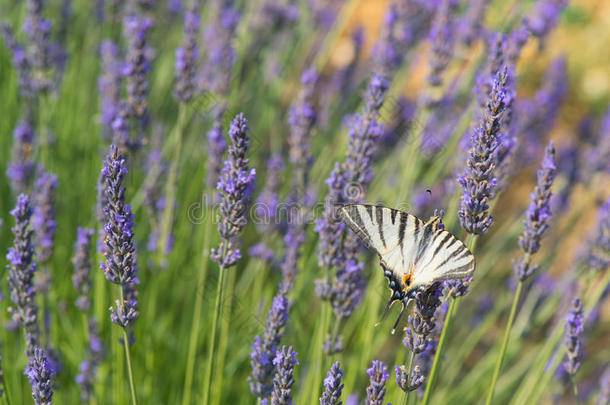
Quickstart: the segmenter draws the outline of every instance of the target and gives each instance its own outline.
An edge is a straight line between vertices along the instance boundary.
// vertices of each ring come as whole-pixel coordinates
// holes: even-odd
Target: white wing
[[[339,217],[349,228],[353,230],[367,247],[377,253],[383,266],[388,269],[393,271],[401,281],[404,275],[409,273],[414,263],[419,231],[423,228],[423,222],[414,216],[401,211],[379,206],[355,204],[342,207],[338,210]]]

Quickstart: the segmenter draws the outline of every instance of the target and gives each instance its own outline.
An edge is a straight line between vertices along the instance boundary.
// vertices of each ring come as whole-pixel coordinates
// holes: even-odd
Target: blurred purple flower
[[[24,373],[27,377],[32,388],[32,394],[35,405],[51,405],[53,393],[51,377],[53,373],[46,354],[42,348],[35,347],[27,365]]]
[[[100,105],[100,122],[102,125],[102,134],[105,139],[110,139],[113,132],[111,126],[118,113],[121,85],[120,63],[118,53],[118,48],[113,41],[106,39],[101,41],[100,50],[101,67],[102,73],[98,79],[98,89],[101,98]]]
[[[264,187],[259,196],[254,207],[254,213],[256,217],[256,224],[261,234],[276,231],[281,228],[281,221],[286,219],[280,217],[280,199],[279,194],[283,178],[283,172],[285,167],[282,154],[274,153],[269,158],[267,162],[267,170]]]
[[[582,304],[579,297],[574,297],[568,317],[566,319],[564,342],[566,346],[567,358],[563,365],[568,374],[573,377],[580,367],[583,351],[580,336],[584,330],[583,325],[583,317]]]
[[[558,23],[561,13],[568,3],[566,0],[539,0],[534,5],[531,11],[524,19],[524,23],[532,34],[534,36],[540,38],[546,37],[555,27]]]
[[[57,226],[55,208],[55,193],[58,186],[57,176],[49,172],[45,172],[44,168],[40,167],[38,176],[34,184],[33,197],[34,208],[33,213],[32,223],[35,235],[35,244],[37,248],[37,258],[39,263],[43,263],[49,260],[53,252],[53,241],[56,231]]]
[[[176,81],[174,89],[174,97],[181,102],[186,103],[191,101],[195,95],[196,84],[195,81],[196,77],[199,52],[197,40],[198,39],[200,22],[197,7],[194,6],[184,13],[184,35],[181,47],[177,48],[175,52],[176,59],[175,61]]]
[[[25,330],[28,356],[32,356],[35,348],[39,346],[40,333],[38,323],[38,308],[35,303],[35,297],[36,291],[33,285],[33,280],[37,267],[33,259],[34,255],[34,247],[32,242],[33,230],[29,228],[32,211],[28,197],[21,193],[17,199],[17,203],[15,209],[11,211],[11,215],[15,217],[15,226],[11,228],[14,238],[13,247],[9,248],[6,256],[10,297],[15,306],[12,312],[12,319],[20,323]]]
[[[31,65],[26,52],[22,45],[17,41],[10,25],[6,23],[0,24],[0,28],[6,47],[10,50],[12,58],[12,63],[16,70],[17,70],[20,96],[27,99],[34,95],[34,84],[31,69]]]
[[[556,168],[554,159],[555,153],[554,145],[551,141],[545,152],[541,167],[537,175],[538,181],[533,193],[530,195],[531,201],[526,212],[526,218],[524,222],[524,231],[519,240],[519,246],[526,255],[526,259],[520,259],[516,262],[513,262],[513,266],[520,280],[524,280],[531,276],[536,270],[538,266],[530,266],[530,262],[529,257],[537,252],[540,247],[540,241],[543,235],[549,226],[549,221],[551,217],[550,202],[552,194],[551,189],[556,173]]]
[[[594,270],[598,272],[602,272],[610,268],[610,198],[604,202],[597,212],[596,223],[596,231],[592,240],[589,241],[588,264]]]
[[[474,128],[471,136],[472,146],[466,169],[463,174],[458,177],[458,182],[463,189],[463,193],[458,214],[462,228],[473,234],[485,234],[492,223],[493,219],[489,211],[488,201],[492,195],[496,182],[494,170],[497,160],[498,141],[497,137],[502,125],[502,120],[505,113],[505,89],[507,78],[507,72],[506,68],[497,74],[494,84],[490,92],[484,115],[479,125]]]
[[[51,34],[51,21],[45,19],[42,14],[44,5],[43,0],[27,0],[27,14],[22,28],[28,39],[28,58],[33,68],[44,75],[37,75],[35,82],[36,92],[45,91],[50,88],[51,82],[46,74],[52,67],[51,50],[50,38]]]
[[[385,385],[389,378],[389,374],[387,368],[383,362],[375,360],[372,361],[372,366],[366,371],[370,378],[370,384],[366,389],[367,394],[366,405],[383,405],[384,396],[386,392]]]
[[[262,337],[257,335],[252,346],[252,352],[250,355],[252,371],[251,376],[248,377],[250,388],[253,394],[262,399],[270,396],[273,390],[273,386],[272,381],[275,368],[273,362],[276,356],[278,346],[284,333],[285,326],[288,321],[288,312],[289,302],[285,295],[284,287],[280,285],[280,290],[273,300],[272,305],[268,313],[265,326]]]
[[[316,111],[313,104],[313,95],[315,86],[318,79],[318,75],[315,69],[312,68],[305,71],[301,77],[301,89],[297,98],[290,108],[288,122],[290,126],[290,135],[288,141],[290,148],[290,162],[300,171],[299,176],[304,177],[308,168],[311,163],[311,150],[310,143],[311,133],[316,121]],[[303,188],[306,184],[300,184]]]
[[[610,367],[607,367],[600,378],[599,383],[600,387],[600,391],[597,400],[596,405],[607,405],[610,401]]]
[[[11,188],[15,194],[22,193],[26,193],[32,181],[34,170],[33,152],[34,146],[34,131],[32,125],[29,120],[22,120],[15,128],[13,132],[13,144],[11,152],[11,159],[7,167],[6,174],[11,184]]]
[[[340,365],[339,361],[335,361],[332,365],[330,369],[327,374],[327,376],[324,380],[324,391],[320,399],[320,405],[340,405],[341,403],[340,399],[342,391],[344,384],[342,384],[343,371],[340,369]]]
[[[226,150],[227,146],[226,142],[222,133],[222,117],[224,113],[224,107],[218,105],[214,110],[214,122],[212,128],[205,134],[208,142],[208,147],[209,151],[206,163],[206,185],[210,190],[215,188],[222,169],[222,158]],[[216,201],[209,201],[210,204]]]
[[[483,25],[486,9],[491,0],[471,0],[467,2],[468,6],[464,14],[456,20],[456,26],[455,30],[458,41],[468,46],[472,45],[474,42],[482,36],[484,30]]]
[[[74,267],[74,273],[72,277],[73,285],[80,295],[75,302],[78,309],[84,312],[88,312],[90,308],[91,304],[89,296],[89,291],[91,287],[91,277],[90,273],[91,269],[90,252],[92,245],[92,239],[95,233],[93,229],[78,227],[77,232],[77,239],[74,245],[74,256],[72,260]]]
[[[275,358],[273,359],[273,363],[276,368],[276,372],[273,382],[273,391],[271,397],[271,405],[292,405],[292,388],[295,382],[293,375],[294,371],[295,365],[299,363],[296,357],[297,353],[290,347],[283,346],[281,350],[277,351]]]
[[[217,215],[218,230],[222,239],[218,249],[212,249],[211,258],[218,263],[222,270],[235,265],[241,256],[239,243],[237,239],[243,228],[247,224],[246,214],[252,190],[256,177],[256,171],[248,166],[249,160],[245,157],[249,144],[247,121],[243,114],[238,114],[231,123],[228,133],[232,143],[229,147],[229,157],[225,161],[217,186],[218,191],[221,196],[220,211]]]
[[[587,172],[590,176],[594,176],[596,172],[605,173],[610,172],[610,106],[609,106],[602,120],[599,130],[599,135],[592,140],[593,145],[589,149],[585,151],[585,163]]]
[[[429,39],[431,42],[431,49],[429,65],[430,65],[430,70],[427,77],[428,83],[432,86],[440,86],[442,83],[442,75],[453,56],[454,51],[455,33],[455,15],[458,4],[457,0],[442,0],[439,7],[436,12],[430,32]]]
[[[94,394],[93,387],[96,378],[97,370],[102,360],[105,355],[103,346],[99,336],[97,325],[93,318],[90,318],[88,322],[89,340],[88,348],[86,350],[85,359],[79,364],[79,373],[75,378],[75,380],[80,387],[81,392],[80,397],[82,403],[88,402]]]

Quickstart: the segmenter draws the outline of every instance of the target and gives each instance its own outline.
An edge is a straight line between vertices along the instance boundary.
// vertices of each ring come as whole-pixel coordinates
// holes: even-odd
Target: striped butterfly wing
[[[435,225],[431,223],[426,223],[422,232],[422,236],[419,242],[416,257],[414,261],[413,287],[420,285],[429,285],[435,282],[451,279],[463,279],[473,274],[475,266],[475,262],[474,257],[467,247],[458,239],[446,230],[437,229]]]
[[[417,250],[417,235],[423,227],[423,223],[419,218],[401,211],[380,206],[357,204],[341,207],[338,211],[339,217],[351,230],[355,232],[364,244],[371,250],[377,253],[383,266],[392,271],[401,281],[403,275],[408,274],[413,265],[413,259]]]

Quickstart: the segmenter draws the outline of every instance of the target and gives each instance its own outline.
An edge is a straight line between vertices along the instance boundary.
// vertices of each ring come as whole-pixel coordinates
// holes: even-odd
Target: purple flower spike
[[[328,372],[327,376],[324,380],[324,391],[320,399],[320,405],[340,405],[342,401],[340,401],[342,390],[344,386],[341,382],[344,373],[340,368],[340,364],[338,361],[333,364]]]
[[[292,388],[295,382],[293,375],[294,371],[295,365],[299,363],[296,357],[297,353],[290,347],[283,346],[281,350],[277,352],[273,362],[277,370],[273,381],[273,390],[271,398],[271,405],[292,405]]]
[[[489,207],[488,202],[492,195],[497,182],[494,170],[497,163],[497,152],[499,145],[497,137],[502,125],[502,120],[505,113],[505,104],[507,77],[507,70],[503,69],[496,77],[487,102],[483,118],[478,126],[474,128],[471,138],[472,144],[466,170],[458,178],[458,182],[463,189],[463,193],[458,214],[462,228],[468,232],[477,235],[486,233],[494,220],[488,211]]]
[[[579,297],[575,297],[572,302],[572,306],[566,319],[565,334],[564,341],[566,346],[567,358],[563,365],[568,374],[573,377],[580,367],[583,353],[580,336],[584,330],[583,325],[583,313],[581,301]]]
[[[290,135],[289,139],[290,151],[290,162],[302,170],[307,168],[311,163],[311,157],[310,142],[311,132],[316,120],[317,115],[313,105],[313,96],[315,84],[318,80],[318,75],[316,70],[312,68],[303,73],[301,80],[302,87],[297,99],[290,108],[288,122],[290,126]]]
[[[597,229],[594,237],[589,244],[588,262],[590,267],[596,271],[602,272],[610,267],[610,198],[598,209],[597,216]]]
[[[91,286],[90,273],[91,268],[90,253],[92,245],[92,239],[94,235],[94,230],[92,229],[78,227],[77,232],[77,239],[74,245],[75,254],[72,260],[74,267],[74,273],[72,277],[73,285],[80,295],[75,303],[78,309],[87,313],[90,308],[90,299],[88,295]]]
[[[600,381],[600,391],[597,400],[596,405],[607,405],[610,401],[610,367],[608,367],[601,376]]]
[[[442,84],[442,75],[450,61],[453,55],[454,41],[455,34],[454,33],[454,16],[457,8],[458,2],[454,0],[442,0],[435,17],[430,33],[430,40],[432,44],[432,49],[430,57],[430,71],[428,75],[428,83],[432,86],[438,86]]]
[[[24,47],[16,40],[11,26],[3,22],[0,26],[0,30],[6,46],[10,50],[12,57],[12,63],[17,71],[18,76],[19,90],[21,97],[26,99],[32,97],[34,94],[34,87],[35,87],[32,76],[31,65]]]
[[[262,339],[258,334],[252,346],[252,352],[250,355],[252,370],[251,376],[248,377],[250,389],[253,394],[262,399],[269,397],[273,390],[273,386],[272,381],[275,367],[272,362],[275,358],[280,341],[284,333],[284,328],[288,320],[288,312],[289,302],[285,295],[284,287],[280,285],[280,292],[274,297],[272,305],[268,313]]]
[[[93,386],[98,368],[104,356],[104,349],[98,334],[96,322],[90,318],[89,321],[89,346],[87,350],[85,360],[83,360],[79,366],[80,373],[75,377],[75,380],[81,389],[81,403],[87,402],[93,395]]]
[[[228,133],[231,140],[231,146],[229,146],[229,158],[225,161],[217,186],[221,198],[220,211],[217,215],[218,229],[222,239],[218,249],[212,249],[211,258],[218,263],[222,270],[235,265],[241,256],[239,245],[237,239],[246,223],[246,212],[250,201],[250,197],[256,176],[255,169],[248,168],[249,161],[245,156],[248,149],[249,143],[247,122],[243,114],[238,114],[231,123]]]
[[[404,392],[413,391],[417,389],[422,385],[425,380],[425,376],[422,374],[420,366],[416,365],[413,370],[411,375],[409,379],[407,368],[403,365],[399,366],[395,366],[396,383]]]
[[[523,233],[519,239],[519,245],[529,259],[524,260],[520,259],[513,264],[515,270],[521,281],[531,276],[536,270],[538,266],[530,266],[529,257],[538,251],[540,247],[540,241],[543,235],[549,226],[549,221],[551,217],[550,200],[552,195],[551,188],[556,175],[556,168],[554,159],[555,153],[555,149],[551,141],[545,152],[541,168],[538,172],[538,181],[534,191],[531,195],[531,201],[526,212],[526,219],[524,223],[525,228]]]
[[[152,24],[151,21],[138,15],[134,15],[125,18],[123,22],[124,35],[128,42],[128,49],[125,62],[121,69],[121,74],[126,78],[127,84],[127,103],[129,115],[141,120],[145,120],[148,112],[148,102],[149,84],[147,75],[150,69],[149,55],[147,41],[148,32]]]
[[[32,222],[36,238],[37,254],[38,263],[43,263],[50,259],[53,252],[53,241],[57,227],[57,223],[55,219],[55,193],[58,186],[57,175],[42,170],[35,182],[33,194],[34,209]]]
[[[372,361],[372,366],[366,371],[370,378],[370,384],[366,389],[367,394],[366,405],[383,405],[383,400],[386,392],[385,385],[389,378],[389,374],[387,368],[383,362],[375,360]]]
[[[46,354],[43,349],[36,346],[25,370],[25,374],[28,378],[30,384],[32,388],[32,394],[35,405],[52,405],[52,396],[53,396],[51,376],[52,376],[52,371]]]
[[[127,286],[138,283],[137,275],[136,252],[135,243],[133,237],[134,216],[131,211],[131,206],[125,204],[125,189],[123,185],[124,177],[127,173],[125,162],[115,145],[111,145],[109,154],[104,162],[104,166],[102,170],[105,201],[104,212],[105,221],[104,225],[104,241],[105,247],[103,253],[105,261],[100,264],[108,281],[121,285],[123,289]],[[132,323],[138,317],[134,302],[125,296],[123,302],[117,299],[117,308],[111,308],[111,320],[115,323],[124,327]]]
[[[103,127],[103,137],[106,139],[111,139],[113,131],[111,126],[115,118],[118,114],[121,86],[120,63],[118,55],[118,48],[114,42],[106,39],[101,42],[100,49],[100,55],[102,67],[102,73],[98,80],[98,89],[101,98],[100,105],[100,121]]]
[[[568,2],[565,0],[541,0],[536,2],[532,10],[524,19],[524,23],[532,34],[534,36],[540,38],[544,38],[554,29],[558,22],[562,10],[566,7]]]
[[[185,12],[184,19],[184,36],[182,46],[176,49],[176,59],[175,63],[176,77],[177,78],[174,90],[174,97],[181,102],[186,103],[193,99],[196,84],[195,81],[199,53],[197,43],[200,22],[197,9],[195,7]]]
[[[12,312],[12,318],[24,327],[26,334],[26,339],[29,356],[33,354],[34,348],[39,346],[38,308],[35,303],[35,289],[33,285],[33,278],[36,271],[36,265],[33,260],[34,248],[32,241],[33,231],[29,228],[32,211],[28,197],[21,193],[17,199],[17,203],[15,209],[11,211],[11,215],[15,217],[16,224],[12,229],[14,236],[13,247],[9,248],[6,256],[8,273],[8,281],[10,297],[15,306]]]
[[[7,167],[6,174],[10,182],[14,193],[26,193],[32,181],[35,166],[33,159],[34,137],[34,131],[32,125],[29,121],[25,120],[19,123],[15,128],[13,132],[13,138],[14,140],[11,152],[11,159]]]
[[[210,189],[214,189],[216,185],[222,169],[222,158],[226,150],[227,146],[226,142],[222,133],[222,117],[224,113],[224,107],[218,106],[214,110],[214,123],[211,129],[206,134],[209,152],[206,164],[206,186]]]

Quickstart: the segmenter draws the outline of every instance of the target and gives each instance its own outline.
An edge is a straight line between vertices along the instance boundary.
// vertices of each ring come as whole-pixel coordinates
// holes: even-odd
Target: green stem
[[[203,389],[203,399],[202,404],[207,405],[209,397],[210,391],[212,370],[214,363],[216,337],[220,312],[222,305],[226,275],[226,270],[220,265],[220,273],[218,278],[215,307],[212,324],[212,328],[210,338],[210,343],[208,352],[207,365]],[[221,256],[222,257],[226,257],[226,247],[225,247]]]
[[[4,393],[3,397],[6,404],[7,405],[11,405],[11,402],[9,393],[5,378],[3,378],[2,381],[2,385]]]
[[[446,317],[445,323],[441,333],[437,349],[426,388],[422,404],[425,405],[429,403],[439,370],[446,339],[453,322],[453,315],[457,309],[457,299],[453,298],[450,302]]]
[[[160,236],[157,247],[160,264],[165,251],[165,245],[170,233],[176,196],[178,170],[182,147],[183,132],[186,121],[187,109],[185,104],[181,102],[179,109],[177,121],[173,136],[176,142],[173,156],[169,172],[166,189],[166,201],[163,213]]]
[[[406,388],[407,388],[404,394],[404,398],[403,405],[407,405],[409,400],[410,388],[411,381],[410,381],[414,364],[415,353],[411,350],[408,368],[408,383]]]
[[[209,255],[209,243],[211,226],[206,222],[205,226],[201,267],[197,285],[195,307],[194,309],[189,340],[189,345],[183,393],[182,405],[189,405],[191,402],[191,392],[194,369],[201,317],[204,291]]]
[[[131,361],[131,357],[130,352],[128,335],[125,326],[122,329],[123,340],[123,344],[125,351],[125,355],[128,371],[129,382],[132,405],[137,405],[137,397],[135,387],[133,372]],[[124,299],[123,286],[119,286],[121,303],[124,311]]]
[[[486,404],[490,405],[492,401],[496,384],[498,379],[510,336],[510,332],[514,321],[523,286],[523,281],[520,280],[514,297],[508,321],[506,327],[499,354],[496,363],[489,391],[487,397]]]
[[[571,376],[571,380],[573,388],[573,390],[577,405],[580,405],[580,401],[578,393],[578,388],[573,376]]]

